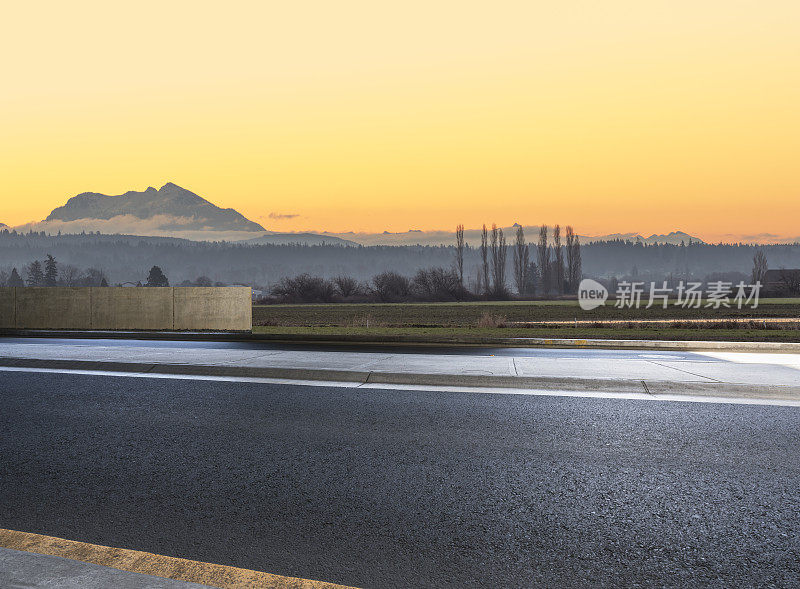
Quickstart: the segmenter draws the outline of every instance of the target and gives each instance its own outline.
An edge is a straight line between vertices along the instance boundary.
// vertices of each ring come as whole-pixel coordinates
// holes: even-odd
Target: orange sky
[[[800,3],[793,1],[727,1],[403,2],[159,2],[77,2],[16,3],[5,11],[0,46],[5,59],[0,94],[1,222],[13,225],[40,219],[70,196],[87,190],[113,194],[172,181],[275,230],[369,231],[450,228],[455,225],[569,223],[583,234],[635,231],[651,234],[680,229],[710,240],[726,234],[800,236]],[[298,216],[281,220],[267,218],[270,213]]]

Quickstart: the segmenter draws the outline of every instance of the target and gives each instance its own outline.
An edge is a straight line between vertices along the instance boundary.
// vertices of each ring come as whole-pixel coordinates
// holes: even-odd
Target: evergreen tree
[[[13,268],[11,272],[10,276],[8,280],[8,287],[24,287],[24,282],[18,273],[17,268]]]
[[[169,287],[169,282],[167,278],[159,266],[153,266],[150,271],[148,277],[147,281],[146,286],[151,287]]]
[[[44,286],[52,287],[57,286],[58,278],[58,269],[56,260],[52,255],[48,254],[44,264]]]
[[[27,272],[27,286],[43,286],[44,282],[44,274],[42,270],[42,265],[37,259],[28,265]]]

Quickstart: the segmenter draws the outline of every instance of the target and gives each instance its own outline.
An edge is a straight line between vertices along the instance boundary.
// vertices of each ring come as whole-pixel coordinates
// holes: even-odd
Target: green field
[[[260,305],[253,307],[254,332],[292,337],[315,336],[388,337],[469,341],[491,338],[527,337],[755,341],[800,341],[800,299],[763,299],[757,308],[686,309],[671,305],[667,308],[617,309],[609,305],[588,312],[581,310],[576,301],[482,302],[456,303],[342,304]],[[669,320],[665,323],[645,324],[635,322],[658,319]],[[547,321],[560,321],[569,323],[542,325]],[[708,323],[686,323],[692,320],[704,320]],[[773,322],[780,318],[797,321]],[[620,322],[615,324],[601,323],[610,321]]]

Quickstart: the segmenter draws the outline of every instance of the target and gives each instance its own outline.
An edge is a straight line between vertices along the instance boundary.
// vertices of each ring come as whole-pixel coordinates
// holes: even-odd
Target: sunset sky
[[[0,42],[4,62],[0,90],[0,166],[2,198],[0,221],[13,226],[42,218],[72,195],[90,190],[113,195],[173,181],[224,207],[233,207],[271,230],[392,231],[451,228],[455,225],[568,223],[584,234],[635,231],[648,234],[679,229],[711,240],[769,233],[785,237],[800,236],[800,1],[693,1],[434,2],[179,2],[76,2],[15,3],[5,7]]]

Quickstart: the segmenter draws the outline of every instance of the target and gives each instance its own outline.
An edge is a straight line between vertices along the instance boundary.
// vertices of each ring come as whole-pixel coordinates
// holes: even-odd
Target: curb
[[[383,335],[378,339],[371,335],[343,335],[339,336],[307,334],[263,334],[247,332],[164,332],[142,331],[84,331],[62,330],[21,330],[1,329],[0,337],[58,338],[79,339],[115,339],[179,341],[260,342],[281,344],[360,345],[376,346],[399,345],[441,347],[445,346],[456,347],[516,347],[576,349],[620,349],[637,350],[710,351],[773,352],[800,353],[800,342],[750,342],[694,340],[641,340],[619,339],[551,338],[501,338],[439,337],[435,336],[423,337],[411,335]]]
[[[355,589],[333,583],[279,575],[247,569],[179,558],[128,549],[93,544],[38,534],[0,528],[0,547],[15,550],[75,560],[124,571],[225,589],[251,589],[260,588],[283,589]]]
[[[756,385],[741,383],[709,382],[683,382],[631,379],[590,379],[563,377],[532,377],[378,372],[295,368],[243,367],[232,366],[106,362],[100,361],[0,358],[0,367],[121,372],[158,375],[237,377],[305,381],[347,382],[359,385],[400,385],[444,387],[498,388],[540,390],[565,390],[586,392],[643,393],[650,395],[706,396],[763,399],[800,400],[800,385]]]

